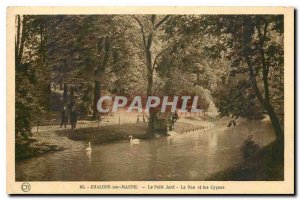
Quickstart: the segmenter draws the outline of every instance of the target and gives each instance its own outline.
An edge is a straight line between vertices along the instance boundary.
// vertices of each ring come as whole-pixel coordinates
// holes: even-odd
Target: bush
[[[253,156],[254,154],[258,152],[259,148],[259,145],[253,141],[253,137],[251,134],[244,142],[242,148],[243,155],[245,159],[246,159]]]

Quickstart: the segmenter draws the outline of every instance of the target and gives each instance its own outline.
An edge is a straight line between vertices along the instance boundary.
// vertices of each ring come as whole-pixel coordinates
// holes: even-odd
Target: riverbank
[[[273,142],[268,145],[262,148],[258,153],[238,164],[226,170],[217,173],[207,178],[207,181],[221,181],[219,180],[226,181],[284,181],[284,154],[282,145],[277,142]]]
[[[35,139],[25,139],[27,140],[21,139],[16,139],[15,150],[15,160],[18,161],[34,157],[42,155],[49,153],[65,150],[66,148],[52,144],[43,142],[40,142]]]
[[[73,130],[71,129],[59,129],[58,127],[48,126],[44,126],[41,132],[34,132],[31,138],[26,140],[20,138],[16,140],[16,161],[27,159],[38,156],[67,149],[80,149],[84,147],[83,141],[85,142],[89,141],[93,144],[99,144],[110,143],[120,141],[125,142],[129,141],[129,135],[131,135],[135,138],[144,139],[149,139],[146,133],[147,129],[147,122],[134,123],[122,124],[118,124],[95,126],[95,124],[91,122],[91,127],[84,127]],[[175,132],[182,134],[186,132],[210,128],[214,126],[213,120],[211,117],[210,121],[204,121],[203,118],[198,116],[199,117],[180,118],[175,125]]]
[[[124,142],[129,140],[129,136],[131,135],[135,138],[142,139],[152,139],[146,134],[147,130],[147,122],[136,123],[115,125],[110,125],[95,127],[83,128],[72,130],[73,129],[63,130],[58,130],[56,134],[64,135],[68,138],[75,141],[89,141],[95,144],[101,144],[115,142],[120,141]],[[194,117],[191,119],[182,119],[175,123],[174,131],[180,134],[187,132],[210,128],[213,126],[213,122],[202,121],[200,117]]]

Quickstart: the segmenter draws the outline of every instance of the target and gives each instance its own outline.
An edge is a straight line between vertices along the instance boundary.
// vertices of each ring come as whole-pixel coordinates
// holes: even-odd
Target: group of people
[[[143,122],[146,122],[146,117],[148,119],[147,115],[145,118],[146,113],[145,115],[143,112],[142,116]],[[137,122],[136,120],[137,124],[140,120],[140,116],[141,115],[137,114]]]
[[[75,108],[75,106],[74,106],[69,110],[68,111],[67,107],[64,107],[61,113],[61,123],[60,127],[61,129],[64,125],[65,129],[67,127],[68,119],[70,119],[71,128],[74,129],[76,128],[77,118],[77,112]]]

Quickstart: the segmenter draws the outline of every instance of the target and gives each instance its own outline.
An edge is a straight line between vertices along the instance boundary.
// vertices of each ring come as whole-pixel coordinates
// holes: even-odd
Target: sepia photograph
[[[132,193],[138,193],[139,188],[146,193],[156,193],[155,189],[161,189],[165,192],[184,193],[200,193],[207,188],[212,193],[228,189],[227,193],[240,193],[234,189],[226,187],[227,183],[239,185],[250,183],[249,193],[255,192],[255,183],[266,184],[289,184],[285,191],[293,192],[294,160],[294,110],[293,9],[277,7],[279,11],[258,9],[258,13],[239,8],[225,9],[225,13],[212,11],[196,12],[185,8],[185,12],[170,9],[163,12],[141,12],[128,9],[128,12],[110,12],[62,13],[63,8],[39,12],[38,8],[19,12],[12,7],[8,9],[8,36],[9,76],[8,87],[12,88],[10,104],[7,115],[10,119],[8,133],[8,182],[17,183],[15,193],[30,193],[36,184],[43,184],[45,191],[48,183],[78,183],[75,188],[81,192],[112,193],[133,189]],[[268,187],[268,193],[278,193]],[[149,182],[140,187],[138,183]],[[118,189],[111,185],[117,182]],[[260,187],[257,193],[264,193]]]

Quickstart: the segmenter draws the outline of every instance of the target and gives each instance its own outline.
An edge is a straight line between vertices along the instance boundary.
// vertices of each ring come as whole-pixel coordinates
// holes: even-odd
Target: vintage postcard
[[[12,194],[294,194],[294,9],[287,7],[8,7],[7,12],[7,193]]]

